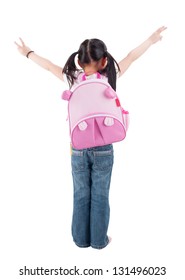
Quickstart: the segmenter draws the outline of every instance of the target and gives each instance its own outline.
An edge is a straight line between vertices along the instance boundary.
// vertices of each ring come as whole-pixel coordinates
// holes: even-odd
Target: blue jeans
[[[104,248],[109,242],[107,234],[110,214],[109,199],[109,193],[112,169],[113,165],[113,145],[107,145],[105,146],[97,147],[80,150],[72,149],[72,157],[71,161],[72,165],[72,170],[74,194],[73,203],[72,232],[73,239],[76,245],[80,247],[92,247],[98,249]]]

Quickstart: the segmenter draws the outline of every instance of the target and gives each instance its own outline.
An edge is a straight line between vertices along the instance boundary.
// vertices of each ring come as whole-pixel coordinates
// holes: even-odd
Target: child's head
[[[109,82],[114,89],[116,89],[116,65],[119,71],[119,67],[117,63],[113,57],[108,53],[107,48],[104,42],[98,39],[86,39],[86,40],[82,42],[80,46],[78,51],[72,54],[68,59],[64,67],[63,71],[66,75],[70,86],[72,86],[75,80],[76,76],[76,71],[80,71],[79,70],[76,66],[75,61],[76,54],[78,59],[78,63],[83,70],[92,65],[94,70],[99,72],[107,76]]]
[[[100,71],[106,66],[107,62],[107,48],[103,41],[102,41],[98,39],[94,39],[88,40],[83,41],[80,46],[78,52],[78,62],[80,66],[84,69],[86,65],[88,65],[92,63],[99,64],[99,68],[101,68],[97,70]],[[101,65],[100,63],[101,61]]]

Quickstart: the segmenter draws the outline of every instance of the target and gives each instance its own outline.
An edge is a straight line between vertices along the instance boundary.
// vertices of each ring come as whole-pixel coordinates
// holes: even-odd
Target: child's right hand
[[[27,46],[26,46],[24,42],[20,37],[19,39],[21,43],[22,44],[15,42],[14,42],[17,47],[17,48],[21,55],[22,54],[24,56],[26,56],[27,55],[30,50],[31,52],[31,49]]]
[[[156,30],[149,38],[149,40],[150,40],[152,44],[154,44],[159,41],[162,40],[162,36],[161,33],[168,28],[164,26],[162,26]]]

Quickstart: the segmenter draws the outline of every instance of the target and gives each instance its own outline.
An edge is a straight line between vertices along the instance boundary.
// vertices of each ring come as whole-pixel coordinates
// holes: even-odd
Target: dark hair
[[[102,41],[98,39],[86,39],[86,40],[82,42],[80,46],[78,51],[73,53],[68,59],[63,69],[63,73],[65,73],[70,87],[74,84],[76,77],[76,71],[80,71],[81,70],[77,68],[75,63],[75,59],[76,55],[78,55],[78,59],[81,65],[89,64],[93,61],[97,61],[97,62],[102,58],[107,58],[107,64],[105,68],[99,72],[104,75],[107,76],[109,84],[111,85],[114,90],[116,90],[116,79],[117,71],[120,71],[119,65],[116,61],[107,50],[107,48],[103,41]]]

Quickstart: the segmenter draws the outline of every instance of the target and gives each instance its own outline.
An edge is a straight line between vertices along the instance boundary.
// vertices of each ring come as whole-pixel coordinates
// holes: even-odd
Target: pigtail
[[[67,79],[70,87],[71,88],[74,83],[74,82],[76,79],[76,71],[78,70],[75,63],[75,58],[78,53],[79,52],[74,52],[68,59],[63,69],[62,73],[66,74]]]
[[[114,59],[110,53],[106,52],[107,61],[108,61],[107,65],[104,70],[103,68],[102,74],[105,73],[108,79],[109,84],[110,84],[115,91],[116,91],[116,86],[117,74],[120,70],[119,66],[115,59]]]

